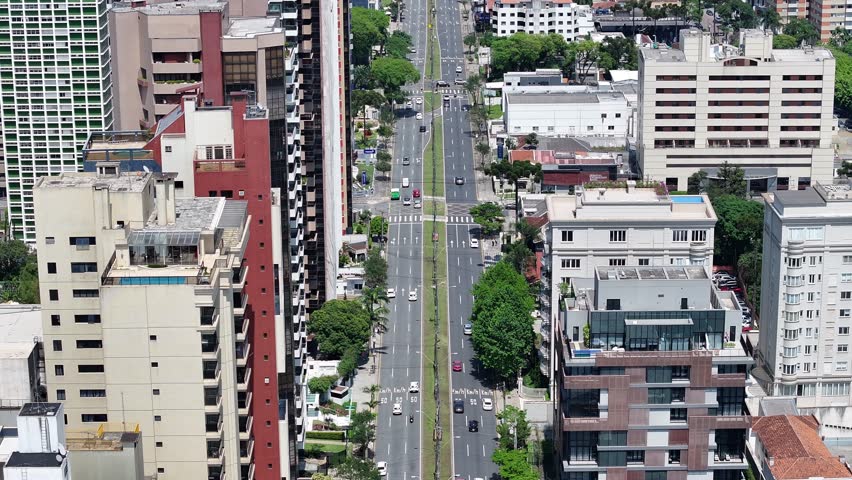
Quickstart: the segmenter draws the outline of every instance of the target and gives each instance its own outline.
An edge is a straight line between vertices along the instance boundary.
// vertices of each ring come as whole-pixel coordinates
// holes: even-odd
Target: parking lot
[[[739,280],[736,275],[736,272],[732,269],[718,269],[713,273],[712,278],[714,284],[722,291],[732,291],[736,297],[738,301],[742,315],[742,331],[746,332],[757,328],[753,319],[752,312],[745,300],[745,293]]]

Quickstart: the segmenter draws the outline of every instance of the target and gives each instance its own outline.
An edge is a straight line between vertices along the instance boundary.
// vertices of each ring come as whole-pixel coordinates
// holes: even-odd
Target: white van
[[[410,186],[410,182],[408,177],[406,177],[402,179],[402,186],[403,188],[407,188]]]

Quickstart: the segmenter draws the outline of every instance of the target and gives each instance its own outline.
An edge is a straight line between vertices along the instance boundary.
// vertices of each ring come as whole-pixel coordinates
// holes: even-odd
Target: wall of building
[[[68,456],[70,467],[71,478],[91,480],[144,480],[144,462],[141,442],[133,444],[123,442],[121,450],[114,451],[110,450],[69,450]]]
[[[33,388],[38,384],[33,382],[38,379],[35,350],[36,343],[29,343],[15,348],[20,353],[13,356],[4,357],[0,358],[0,396],[0,408],[19,407],[28,402],[33,401]],[[24,353],[27,348],[30,352],[28,355]],[[4,345],[0,344],[0,349],[4,349]]]
[[[533,132],[545,136],[559,136],[572,135],[624,137],[628,135],[628,122],[631,116],[631,109],[624,97],[619,95],[614,98],[608,98],[602,93],[600,101],[562,103],[558,101],[560,97],[556,95],[553,103],[527,103],[517,95],[504,95],[504,120],[506,132],[511,135],[526,135]]]

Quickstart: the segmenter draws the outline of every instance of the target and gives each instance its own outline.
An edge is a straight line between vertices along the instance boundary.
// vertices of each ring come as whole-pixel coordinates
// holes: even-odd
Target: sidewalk
[[[353,381],[350,400],[356,403],[358,410],[363,410],[368,408],[368,404],[371,398],[369,391],[365,392],[370,386],[379,384],[379,373],[381,365],[381,354],[377,353],[372,353],[365,364],[359,366]],[[374,334],[375,344],[374,350],[379,350],[382,345],[382,335],[378,335]],[[378,392],[376,392],[375,399],[378,400]]]

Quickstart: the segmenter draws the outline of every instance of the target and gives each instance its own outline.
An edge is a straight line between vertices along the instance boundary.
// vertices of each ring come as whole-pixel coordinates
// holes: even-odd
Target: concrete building
[[[530,34],[545,34],[556,33],[561,35],[568,42],[582,39],[595,30],[591,6],[580,5],[569,0],[495,0],[491,16],[492,26],[497,36],[509,36],[515,33],[522,32]]]
[[[66,445],[63,406],[59,403],[27,403],[22,407],[17,420],[17,448],[4,463],[2,472],[4,480],[72,480]]]
[[[71,429],[66,431],[66,447],[71,468],[70,473],[73,478],[91,480],[144,480],[144,457],[142,447],[142,435],[138,425],[118,424],[100,424],[96,429],[75,430]]]
[[[569,92],[544,90],[539,92],[513,92],[504,88],[503,119],[507,134],[517,136],[533,133],[540,135],[562,136],[567,135],[626,137],[631,116],[631,108],[623,94],[617,91],[604,92]]]
[[[838,458],[831,454],[819,435],[819,423],[814,416],[783,415],[757,417],[754,421],[749,438],[749,448],[760,476],[759,480],[806,480],[816,478],[825,479],[852,480],[852,472],[844,458]]]
[[[15,427],[18,413],[24,404],[46,400],[45,391],[41,316],[40,305],[1,304],[0,309],[0,426]]]
[[[250,435],[254,418],[246,397],[251,379],[244,317],[246,305],[244,255],[249,244],[247,202],[219,198],[175,198],[174,174],[122,173],[115,163],[104,164],[97,173],[66,174],[40,178],[34,188],[37,220],[37,243],[44,332],[49,399],[63,402],[69,428],[81,428],[111,420],[141,425],[145,452],[145,475],[164,479],[215,476],[254,478],[250,463],[254,442]]]
[[[35,240],[35,218],[32,187],[39,176],[78,171],[78,153],[90,130],[110,129],[113,123],[112,78],[110,64],[110,43],[106,18],[106,0],[88,2],[52,1],[50,11],[33,15],[32,3],[5,0],[0,3],[0,67],[4,73],[0,77],[2,109],[3,139],[10,228],[14,237],[32,244]]]
[[[849,389],[852,382],[850,346],[850,320],[852,316],[852,248],[848,241],[852,232],[852,190],[849,185],[824,185],[817,183],[813,188],[802,191],[765,194],[761,307],[760,316],[761,324],[757,355],[759,367],[754,375],[763,385],[768,395],[794,397],[800,413],[814,415],[820,422],[820,435],[828,439],[852,439],[852,394]]]
[[[772,50],[772,34],[757,30],[743,31],[740,47],[711,44],[710,33],[697,30],[680,30],[680,49],[656,48],[641,48],[639,58],[640,78],[638,136],[639,169],[643,177],[665,182],[671,189],[686,190],[688,176],[702,169],[712,178],[720,166],[726,161],[744,168],[752,191],[760,192],[803,188],[815,181],[826,182],[831,180],[834,154],[831,142],[833,118],[835,59],[829,50],[820,48]]]
[[[738,480],[748,465],[745,454],[746,433],[751,420],[744,410],[746,373],[753,360],[739,347],[741,315],[733,293],[716,291],[704,266],[676,267],[600,267],[594,270],[594,282],[573,281],[573,295],[563,296],[555,330],[551,377],[556,379],[554,402],[554,439],[561,479],[588,480],[619,478]]]
[[[536,150],[519,149],[510,151],[508,155],[510,161],[528,161],[534,164],[541,165],[542,178],[540,184],[542,193],[572,193],[576,187],[588,182],[605,182],[618,180],[620,174],[625,174],[624,155],[610,152]]]

